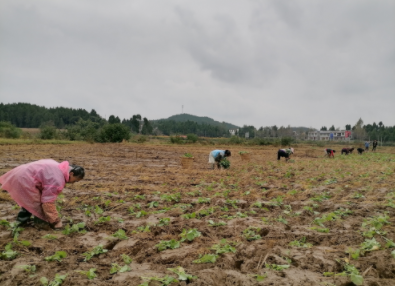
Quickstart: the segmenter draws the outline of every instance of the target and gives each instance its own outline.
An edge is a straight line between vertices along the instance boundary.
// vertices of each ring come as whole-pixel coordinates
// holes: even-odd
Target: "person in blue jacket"
[[[365,151],[369,151],[370,143],[370,141],[366,141],[365,144]]]
[[[211,168],[214,169],[215,165],[216,164],[219,169],[220,167],[220,163],[224,158],[229,157],[231,156],[231,152],[228,150],[214,150],[210,152],[209,157],[209,163],[211,164]]]

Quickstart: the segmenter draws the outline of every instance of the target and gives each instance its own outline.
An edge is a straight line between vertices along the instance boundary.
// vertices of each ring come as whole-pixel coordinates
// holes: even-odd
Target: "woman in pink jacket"
[[[83,168],[75,165],[71,165],[66,161],[59,163],[51,159],[45,159],[18,166],[0,177],[0,182],[2,189],[7,191],[10,195],[22,209],[18,214],[17,221],[21,223],[27,223],[30,219],[31,215],[50,224],[56,228],[61,228],[62,224],[55,205],[57,197],[63,189],[66,183],[72,183],[77,182],[84,178],[85,172]]]

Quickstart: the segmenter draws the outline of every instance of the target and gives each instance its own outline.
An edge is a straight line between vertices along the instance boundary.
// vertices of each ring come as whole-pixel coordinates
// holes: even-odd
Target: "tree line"
[[[53,137],[57,134],[55,129],[63,129],[62,136],[72,140],[91,140],[99,142],[112,142],[112,140],[120,140],[130,137],[130,133],[148,135],[152,134],[159,135],[181,135],[194,134],[200,137],[231,137],[232,135],[224,124],[220,125],[214,125],[203,122],[188,121],[179,121],[166,119],[151,121],[139,114],[135,114],[128,119],[121,119],[117,116],[111,114],[108,119],[103,118],[93,109],[89,112],[84,109],[77,109],[61,107],[48,108],[28,103],[18,103],[6,104],[0,103],[0,122],[2,122],[0,136],[14,138],[22,133],[11,126],[22,128],[40,128],[43,139]],[[251,125],[235,129],[234,135],[244,138],[248,132],[249,138],[288,137],[305,139],[309,129],[302,127],[298,128],[270,126],[257,128]],[[395,142],[395,126],[385,126],[383,122],[364,125],[363,120],[359,119],[355,125],[346,124],[344,129],[353,131],[353,137],[358,140],[379,140]],[[333,125],[330,127],[322,126],[320,130],[340,130]]]

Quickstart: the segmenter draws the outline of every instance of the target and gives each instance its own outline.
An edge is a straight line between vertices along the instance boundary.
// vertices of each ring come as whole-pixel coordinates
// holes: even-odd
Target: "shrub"
[[[196,143],[198,139],[198,136],[195,134],[187,134],[187,139],[189,142]]]
[[[98,140],[100,142],[122,142],[125,138],[125,140],[129,140],[130,136],[130,132],[128,127],[120,123],[117,123],[113,124],[108,124],[103,127],[100,132]]]
[[[20,137],[22,133],[21,129],[20,129],[8,122],[0,122],[0,137],[11,138],[18,138]]]
[[[288,146],[292,143],[293,139],[289,137],[283,137],[285,138],[281,138],[281,146]]]
[[[184,142],[184,141],[181,136],[175,135],[177,136],[170,136],[170,142],[174,144],[183,144]]]
[[[40,126],[40,133],[39,137],[42,139],[48,140],[53,139],[56,137],[56,129],[52,122],[48,123],[46,123]]]
[[[241,144],[245,141],[243,139],[237,136],[232,136],[229,140],[229,144]]]
[[[148,136],[142,135],[137,135],[139,136],[135,136],[134,140],[139,143],[144,143],[148,141]]]

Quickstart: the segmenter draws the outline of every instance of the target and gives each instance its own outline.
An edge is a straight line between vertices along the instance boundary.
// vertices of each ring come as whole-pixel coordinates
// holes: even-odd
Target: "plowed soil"
[[[363,285],[395,286],[395,238],[395,148],[382,148],[376,153],[337,155],[335,159],[322,158],[323,151],[305,146],[296,147],[291,163],[277,162],[277,147],[261,147],[219,146],[232,151],[231,166],[229,170],[209,170],[208,153],[218,146],[182,145],[126,144],[91,144],[2,146],[0,150],[0,175],[21,164],[45,158],[81,165],[87,170],[85,179],[72,185],[67,185],[57,202],[64,225],[85,222],[85,228],[81,233],[63,234],[62,230],[42,229],[32,223],[25,227],[18,239],[31,241],[30,247],[13,242],[13,249],[20,253],[14,260],[0,260],[0,285],[41,285],[40,278],[47,277],[50,281],[57,274],[68,274],[62,285],[139,285],[153,277],[178,276],[167,269],[179,266],[198,278],[169,284],[198,286],[209,285],[287,285],[353,285],[350,275],[335,275],[345,271],[347,265],[355,266],[363,278]],[[6,192],[0,190],[0,220],[14,222],[19,209]],[[179,240],[183,229],[196,229],[202,234],[193,240],[181,242],[180,248],[158,251],[156,245],[162,241]],[[220,253],[215,263],[193,263],[202,255],[215,253],[212,247],[223,239],[227,239],[226,243],[235,247],[235,252]],[[133,259],[130,272],[110,274],[112,262],[124,266],[122,254],[128,255]],[[0,225],[0,252],[13,240],[9,227]],[[82,254],[101,244],[108,252],[95,256],[86,262]],[[183,169],[179,158],[186,152],[193,153],[194,161],[191,169]],[[68,254],[61,262],[50,262],[43,259],[61,250]],[[95,267],[97,277],[91,280],[75,270],[86,271]],[[36,265],[36,273],[26,273],[19,265]],[[243,161],[238,153],[242,150],[250,152],[250,161]],[[112,235],[120,229],[124,230],[128,239],[119,239]],[[363,243],[374,239],[380,247],[365,248]],[[57,237],[53,241],[42,237],[48,233]],[[110,221],[99,223],[100,217],[110,217]],[[152,280],[148,285],[168,285]],[[170,218],[169,225],[163,225],[164,218]],[[256,236],[246,236],[249,228]],[[353,255],[359,248],[361,253],[357,257]],[[211,226],[219,222],[225,222],[220,226]],[[282,271],[276,265],[286,265]]]

